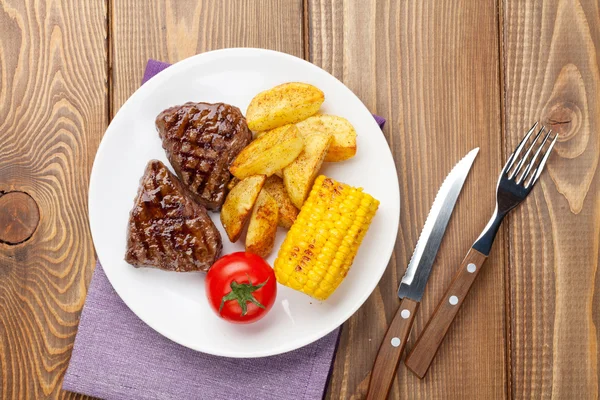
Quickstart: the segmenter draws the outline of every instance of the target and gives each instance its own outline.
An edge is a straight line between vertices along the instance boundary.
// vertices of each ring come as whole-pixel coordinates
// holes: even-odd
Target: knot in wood
[[[567,141],[579,131],[582,118],[582,111],[577,104],[570,102],[557,102],[551,106],[544,121],[545,126],[560,135],[560,141]]]
[[[3,194],[0,194],[0,242],[11,245],[22,243],[28,240],[33,234],[38,226],[40,217],[38,205],[35,201],[29,194],[18,191],[14,191]]]

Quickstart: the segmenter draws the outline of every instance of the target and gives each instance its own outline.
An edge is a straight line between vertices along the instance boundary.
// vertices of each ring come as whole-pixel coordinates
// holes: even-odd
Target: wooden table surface
[[[212,49],[241,46],[270,48],[305,58],[339,78],[358,95],[371,111],[388,118],[384,133],[396,160],[402,197],[400,228],[394,254],[377,290],[344,327],[327,394],[332,399],[364,398],[377,349],[398,302],[395,293],[439,185],[454,163],[472,147],[482,148],[450,223],[407,348],[411,348],[467,250],[485,224],[493,208],[495,182],[504,159],[535,119],[562,135],[546,170],[531,196],[504,223],[488,261],[449,332],[426,378],[420,381],[401,364],[389,398],[451,398],[456,399],[535,398],[586,399],[599,397],[600,280],[598,276],[600,224],[600,2],[593,0],[483,0],[477,1],[409,0],[225,0],[93,0],[0,0],[0,329],[0,399],[79,398],[60,389],[96,258],[87,220],[87,192],[94,155],[110,119],[139,85],[148,58],[172,62]]]

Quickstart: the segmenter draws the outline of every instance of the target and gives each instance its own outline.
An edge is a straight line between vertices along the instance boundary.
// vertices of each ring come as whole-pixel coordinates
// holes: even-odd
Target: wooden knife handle
[[[457,313],[487,257],[483,254],[472,248],[471,248],[462,262],[458,271],[455,275],[448,289],[435,310],[405,361],[406,366],[420,378],[424,377],[436,353]]]
[[[389,391],[394,379],[396,370],[402,353],[406,344],[413,322],[416,311],[419,303],[405,297],[401,302],[399,307],[381,345],[376,358],[372,372],[368,392],[366,398],[370,400],[375,399],[386,399]]]

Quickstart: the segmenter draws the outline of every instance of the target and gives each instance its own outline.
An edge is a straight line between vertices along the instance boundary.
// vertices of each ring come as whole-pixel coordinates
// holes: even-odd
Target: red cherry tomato
[[[205,280],[207,297],[212,308],[221,318],[234,323],[250,323],[261,319],[272,307],[275,301],[277,289],[276,279],[272,268],[260,257],[251,253],[237,252],[222,257],[213,264],[208,273]]]

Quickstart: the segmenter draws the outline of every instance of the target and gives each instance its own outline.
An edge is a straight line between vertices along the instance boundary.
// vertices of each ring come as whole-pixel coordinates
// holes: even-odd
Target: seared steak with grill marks
[[[179,272],[198,271],[207,271],[219,256],[222,249],[222,240],[219,232],[213,223],[204,207],[193,200],[191,195],[178,179],[160,161],[152,160],[147,164],[129,220],[125,261],[137,267],[144,266]]]
[[[214,104],[189,102],[183,105],[169,108],[160,113],[156,120],[156,125],[169,160],[175,171],[182,181],[195,196],[198,201],[210,210],[219,210],[224,201],[227,193],[227,185],[232,177],[229,171],[229,166],[242,149],[250,143],[252,136],[247,126],[245,118],[237,107],[221,103]]]

